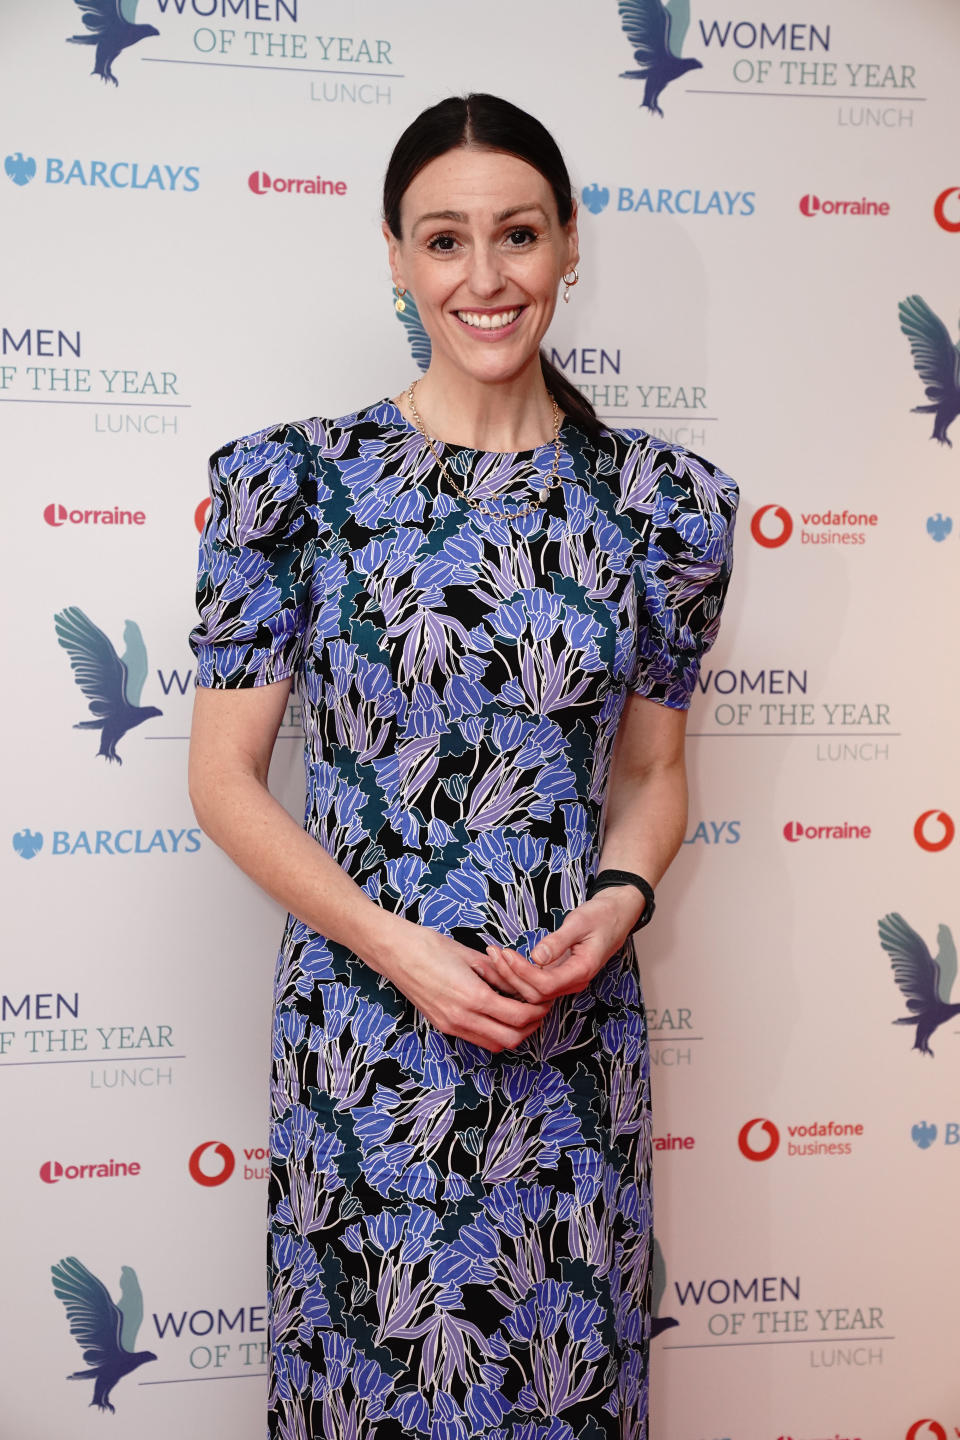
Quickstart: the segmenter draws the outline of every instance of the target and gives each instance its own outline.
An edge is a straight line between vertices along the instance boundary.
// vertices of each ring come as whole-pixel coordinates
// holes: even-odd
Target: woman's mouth
[[[499,334],[514,327],[525,308],[523,305],[494,311],[457,310],[453,312],[460,323],[474,331],[488,334],[493,333]]]

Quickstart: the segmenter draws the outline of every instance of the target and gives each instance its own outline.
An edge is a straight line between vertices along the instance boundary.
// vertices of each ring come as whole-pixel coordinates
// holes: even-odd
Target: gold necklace
[[[488,507],[467,493],[454,478],[427,432],[415,405],[414,392],[420,381],[419,377],[409,385],[407,396],[415,426],[422,435],[439,467],[451,485],[463,499],[485,514],[506,518],[513,518],[525,515],[540,507],[548,499],[549,491],[559,485],[560,443],[560,413],[555,397],[550,396],[553,409],[554,431],[553,439],[554,455],[551,471],[541,484],[535,501],[520,509],[509,511]]]

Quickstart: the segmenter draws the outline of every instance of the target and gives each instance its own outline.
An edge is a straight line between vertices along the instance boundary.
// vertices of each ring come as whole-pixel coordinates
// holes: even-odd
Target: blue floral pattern
[[[565,421],[560,484],[531,515],[510,514],[531,500],[531,477],[549,472],[554,446],[499,456],[447,445],[444,456],[464,487],[499,512],[488,516],[450,492],[422,438],[388,399],[348,417],[280,425],[228,444],[211,458],[212,506],[202,535],[195,648],[198,684],[224,689],[294,678],[305,721],[308,829],[376,903],[476,948],[491,940],[527,950],[581,901],[599,858],[612,745],[628,691],[681,710],[689,704],[701,657],[715,638],[730,571],[736,486],[706,460],[637,431],[604,431],[597,441]],[[435,1030],[401,993],[349,951],[289,917],[276,966],[268,1258],[271,1350],[268,1435],[274,1440],[390,1440],[419,1435],[432,1440],[646,1440],[651,1263],[651,1130],[647,1036],[633,943],[629,939],[581,994],[559,998],[539,1030],[514,1051],[493,1053]]]

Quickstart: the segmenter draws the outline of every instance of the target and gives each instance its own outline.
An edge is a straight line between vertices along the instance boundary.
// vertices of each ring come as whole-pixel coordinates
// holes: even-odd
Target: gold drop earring
[[[563,283],[565,287],[563,297],[564,303],[569,303],[571,290],[579,281],[578,269],[574,268],[569,272],[562,276]]]
[[[394,284],[393,289],[395,297],[395,308],[397,312],[402,314],[406,310],[406,305],[403,297],[407,292],[405,287]]]

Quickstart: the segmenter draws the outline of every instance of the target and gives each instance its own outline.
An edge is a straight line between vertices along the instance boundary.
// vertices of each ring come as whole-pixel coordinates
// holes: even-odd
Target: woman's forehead
[[[556,208],[549,182],[534,166],[509,153],[472,147],[458,147],[431,161],[416,175],[404,194],[402,204],[404,230],[411,229],[429,215],[451,218],[454,212],[469,221],[493,219],[507,209],[514,210],[521,206],[538,206],[548,214]]]

